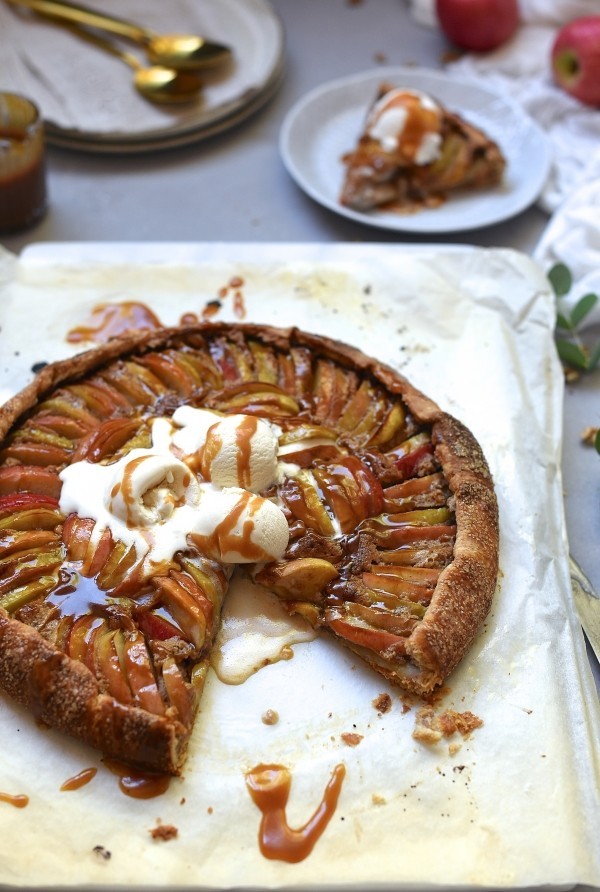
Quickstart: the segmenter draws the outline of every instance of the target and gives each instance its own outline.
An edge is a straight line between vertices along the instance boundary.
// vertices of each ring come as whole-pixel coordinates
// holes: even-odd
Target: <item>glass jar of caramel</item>
[[[31,225],[42,217],[46,209],[46,188],[43,123],[37,108],[31,101],[17,94],[0,92],[0,235],[18,231]]]

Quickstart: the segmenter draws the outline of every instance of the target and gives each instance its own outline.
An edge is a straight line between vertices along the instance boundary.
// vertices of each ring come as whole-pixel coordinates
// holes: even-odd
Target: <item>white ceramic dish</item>
[[[390,230],[419,233],[447,233],[479,228],[503,221],[521,212],[536,200],[547,178],[551,160],[549,144],[540,128],[513,101],[471,81],[460,80],[440,71],[412,68],[381,68],[327,83],[310,92],[291,109],[285,119],[280,136],[280,152],[287,170],[301,188],[313,199],[333,211],[364,224]],[[455,193],[440,207],[409,214],[380,211],[361,213],[342,206],[338,201],[345,169],[340,158],[354,146],[363,126],[365,116],[380,83],[385,81],[430,93],[442,103],[482,129],[499,144],[507,159],[507,169],[503,182],[496,188],[480,191]]]

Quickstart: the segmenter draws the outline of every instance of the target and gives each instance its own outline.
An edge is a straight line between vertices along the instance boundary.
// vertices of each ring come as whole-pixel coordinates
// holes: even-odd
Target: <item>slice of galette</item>
[[[479,129],[425,93],[399,88],[383,83],[367,115],[363,130],[354,149],[344,156],[345,174],[340,200],[342,205],[362,212],[378,209],[411,212],[427,207],[435,207],[444,202],[449,192],[462,189],[485,189],[497,185],[501,180],[507,163],[498,145]]]
[[[45,722],[137,767],[176,773],[181,771],[231,573],[241,563],[289,609],[347,645],[377,671],[410,691],[425,694],[441,683],[464,656],[491,605],[498,567],[498,521],[493,485],[482,451],[469,431],[391,369],[342,344],[296,330],[247,325],[208,324],[120,337],[101,347],[47,367],[0,412],[0,686]]]

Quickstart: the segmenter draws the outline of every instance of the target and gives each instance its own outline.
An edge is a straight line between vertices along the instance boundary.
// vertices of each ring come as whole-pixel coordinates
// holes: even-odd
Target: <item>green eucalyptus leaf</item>
[[[548,278],[552,286],[557,297],[565,296],[570,291],[572,284],[572,275],[568,267],[562,263],[557,263],[552,267],[548,273]]]
[[[571,313],[571,320],[574,327],[580,324],[598,302],[598,296],[593,293],[588,293],[579,299]]]
[[[599,428],[596,433],[594,440],[594,446],[597,452],[600,453],[600,428]]]
[[[574,326],[569,316],[564,315],[561,313],[557,313],[556,324],[559,328],[570,331],[573,330]]]
[[[566,339],[556,338],[556,344],[559,356],[564,363],[572,367],[584,370],[588,370],[588,358],[583,350],[577,345]]]

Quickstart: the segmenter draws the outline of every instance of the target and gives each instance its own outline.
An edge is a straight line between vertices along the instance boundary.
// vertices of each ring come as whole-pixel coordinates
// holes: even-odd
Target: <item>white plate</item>
[[[534,202],[544,186],[550,167],[550,148],[545,136],[538,126],[511,100],[471,81],[460,80],[444,72],[414,68],[380,68],[328,83],[310,92],[290,110],[283,123],[280,138],[280,152],[287,170],[301,188],[316,201],[339,214],[368,225],[391,230],[421,233],[448,233],[483,227],[513,217]],[[430,93],[443,104],[486,132],[501,148],[507,160],[507,170],[502,183],[497,187],[483,191],[455,192],[442,206],[409,214],[380,211],[363,213],[341,206],[339,199],[344,173],[341,157],[354,147],[363,127],[366,114],[380,84],[385,81]]]
[[[133,87],[132,72],[120,60],[89,44],[58,25],[18,13],[0,4],[0,31],[3,43],[2,58],[3,88],[28,95],[38,104],[44,118],[48,143],[93,152],[142,152],[195,142],[236,125],[263,105],[273,94],[281,82],[284,65],[284,34],[280,19],[267,0],[180,0],[176,6],[143,0],[123,0],[107,10],[127,20],[139,22],[159,33],[202,33],[212,40],[229,45],[233,51],[231,63],[202,72],[203,90],[198,102],[190,106],[159,106],[146,101]],[[131,49],[142,60],[140,50],[123,42],[121,47]]]

